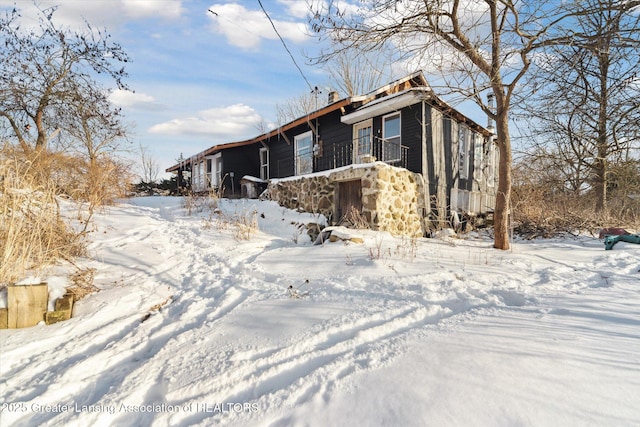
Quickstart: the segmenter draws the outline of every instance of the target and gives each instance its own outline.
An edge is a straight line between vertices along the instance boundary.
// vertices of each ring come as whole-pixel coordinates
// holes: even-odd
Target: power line
[[[290,57],[303,78],[311,90],[312,92],[317,89],[312,86],[300,67],[297,63],[294,57],[288,48],[284,40],[278,31],[274,23],[265,9],[261,1],[262,0],[257,0],[262,10],[269,21],[275,32],[279,38]]]
[[[230,19],[225,17],[224,15],[222,16],[218,13],[210,9],[208,9],[208,13],[209,12],[213,15],[219,19],[223,19],[228,22],[248,33],[259,37],[260,35],[257,33],[248,29],[245,27]]]

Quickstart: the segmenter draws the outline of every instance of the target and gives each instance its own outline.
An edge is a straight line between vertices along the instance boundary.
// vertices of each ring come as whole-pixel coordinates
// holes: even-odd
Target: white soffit
[[[353,112],[345,115],[341,117],[341,122],[347,124],[353,124],[374,117],[389,113],[419,102],[425,98],[423,97],[431,91],[427,90],[418,90],[414,88],[373,101],[367,104]]]

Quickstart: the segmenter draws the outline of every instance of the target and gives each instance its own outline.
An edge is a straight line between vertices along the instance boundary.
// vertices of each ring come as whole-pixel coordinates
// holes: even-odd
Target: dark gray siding
[[[474,165],[475,159],[475,139],[472,137],[476,134],[471,128],[467,127],[467,131],[469,135],[467,140],[466,153],[469,157],[468,162],[468,169],[466,178],[460,178],[457,188],[463,190],[469,191],[473,190]]]
[[[314,157],[313,172],[331,169],[352,163],[352,152],[351,148],[352,126],[344,124],[339,120],[343,113],[337,110],[317,119],[312,120],[311,125],[318,130],[318,138],[322,146],[321,156]],[[270,151],[270,177],[279,178],[291,176],[295,174],[294,150],[295,136],[313,130],[309,124],[303,124],[285,132],[290,144],[288,144],[285,138],[280,135],[273,137],[267,141]]]
[[[422,143],[422,103],[418,103],[401,110],[401,144],[408,147],[407,160],[407,169],[413,172],[422,173],[422,157],[421,153]]]
[[[446,187],[446,200],[447,206],[451,206],[451,190],[457,177],[454,177],[453,168],[453,161],[457,162],[459,160],[453,156],[453,140],[454,136],[452,133],[452,125],[451,123],[452,119],[446,116],[443,116],[443,137],[444,155],[445,165]]]
[[[340,120],[342,112],[338,110],[312,121],[312,125],[317,128],[321,145],[321,155],[314,157],[313,172],[328,170],[353,163],[353,125],[344,124]],[[407,148],[406,157],[408,169],[417,173],[421,173],[423,169],[422,143],[423,119],[422,102],[400,109],[401,119],[401,144]],[[293,176],[295,172],[294,151],[294,137],[312,129],[307,123],[285,132],[290,144],[281,135],[275,136],[266,141],[270,149],[270,178],[279,178]],[[382,138],[382,118],[390,113],[373,117],[373,134],[375,138]],[[427,134],[426,139],[430,141],[430,108],[426,108],[425,115],[427,123],[425,127]]]
[[[223,151],[222,160],[223,176],[225,177],[223,183],[225,196],[239,195],[241,191],[240,182],[243,176],[248,175],[259,177],[260,175],[259,150],[260,144],[254,144],[246,146],[228,149]],[[233,172],[233,177],[230,176]]]
[[[319,118],[318,125],[319,139],[321,142],[322,148],[321,155],[315,158],[314,165],[314,171],[322,171],[331,169],[352,163],[352,134],[352,125],[343,124],[340,120],[342,113],[337,110]]]
[[[439,177],[437,177],[435,173],[434,154],[434,147],[433,128],[431,124],[431,107],[427,105],[428,114],[429,118],[428,119],[427,133],[428,133],[426,142],[427,160],[428,177],[429,185],[429,194],[433,195],[436,194]]]
[[[294,141],[293,136],[286,135],[289,139],[289,144],[282,135],[277,135],[266,141],[269,148],[269,164],[270,178],[281,178],[291,176],[294,174],[294,164],[293,160],[294,146]]]

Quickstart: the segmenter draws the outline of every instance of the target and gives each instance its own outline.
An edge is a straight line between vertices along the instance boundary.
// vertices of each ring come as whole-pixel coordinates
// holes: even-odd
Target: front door
[[[354,213],[361,214],[363,206],[362,205],[362,189],[361,180],[357,179],[357,180],[346,181],[338,183],[338,193],[336,211],[336,217],[339,223],[347,222],[353,224],[355,218],[353,218]]]

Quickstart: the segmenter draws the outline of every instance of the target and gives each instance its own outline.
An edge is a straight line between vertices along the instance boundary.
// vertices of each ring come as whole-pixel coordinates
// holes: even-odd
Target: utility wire
[[[224,16],[222,16],[218,13],[208,8],[208,12],[220,19],[223,19],[228,22],[248,33],[255,35],[259,37],[260,35],[257,33],[248,29],[245,27],[229,19]]]
[[[312,86],[300,67],[297,63],[294,57],[288,48],[284,40],[276,28],[274,23],[265,9],[261,1],[262,0],[257,0],[262,10],[269,21],[275,32],[279,38],[290,57],[303,78],[311,90],[312,92],[317,89]]]

